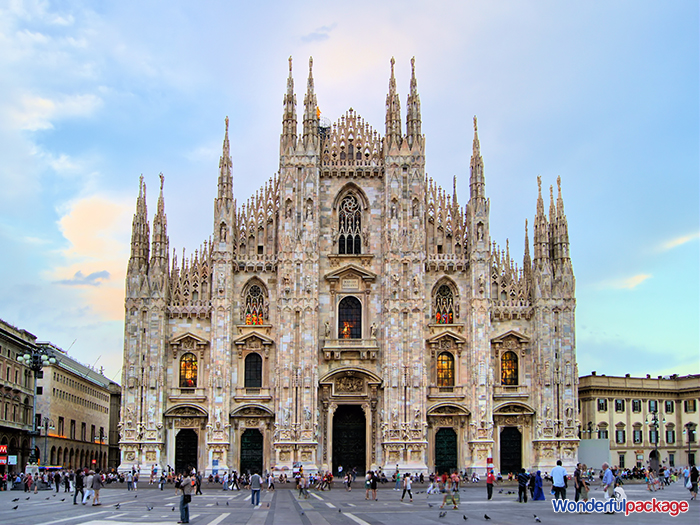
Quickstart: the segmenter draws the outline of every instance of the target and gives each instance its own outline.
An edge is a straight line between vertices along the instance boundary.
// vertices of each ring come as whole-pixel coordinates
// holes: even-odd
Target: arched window
[[[260,355],[256,353],[250,353],[245,360],[245,388],[258,388],[262,387],[262,359]]]
[[[256,285],[251,285],[247,293],[245,300],[245,311],[244,316],[246,325],[260,325],[264,324],[265,317],[264,302],[264,295],[260,286]]]
[[[361,339],[362,335],[362,313],[361,315],[362,307],[360,302],[356,297],[349,296],[341,299],[338,309],[338,337],[346,339]]]
[[[518,359],[515,353],[511,351],[503,353],[501,360],[501,384],[508,386],[518,386]]]
[[[338,254],[360,254],[362,242],[361,235],[361,210],[357,198],[351,194],[345,197],[342,201],[339,208],[339,221]]]
[[[193,388],[197,386],[197,360],[194,354],[188,353],[183,355],[180,362],[180,388]]]
[[[437,387],[450,387],[454,386],[454,359],[451,353],[447,352],[439,354],[437,361]]]
[[[449,286],[445,285],[441,285],[438,289],[435,298],[435,322],[438,324],[453,324],[454,302],[453,293]]]

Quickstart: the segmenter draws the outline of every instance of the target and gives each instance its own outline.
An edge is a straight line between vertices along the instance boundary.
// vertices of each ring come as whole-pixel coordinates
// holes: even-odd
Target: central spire
[[[394,72],[395,59],[392,57],[390,62],[391,66],[391,72],[389,84],[389,92],[386,99],[386,131],[385,135],[386,139],[387,150],[389,150],[394,146],[400,149],[401,143],[401,135],[400,104],[398,95],[396,92],[396,82]]]
[[[309,57],[309,74],[307,82],[307,92],[304,101],[303,143],[304,149],[308,152],[317,150],[318,144],[318,125],[319,119],[317,101],[314,91],[313,69],[313,58]]]
[[[291,154],[296,149],[297,141],[297,125],[296,96],[294,92],[294,82],[292,74],[292,58],[290,55],[289,60],[289,75],[287,81],[287,91],[284,97],[283,103],[284,107],[283,118],[283,128],[280,143],[280,155]]]
[[[415,56],[411,60],[411,73],[410,90],[407,102],[407,114],[406,121],[407,139],[410,146],[413,150],[414,144],[421,147],[422,143],[421,122],[420,99],[417,89],[417,82],[415,74]]]
[[[470,199],[481,198],[485,198],[485,185],[483,159],[480,153],[480,144],[478,134],[477,118],[475,115],[473,119],[474,127],[473,150],[470,165],[471,172],[470,177]]]
[[[225,119],[225,135],[223,143],[222,154],[220,158],[219,170],[220,170],[218,182],[218,200],[221,202],[229,201],[233,200],[232,160],[230,154],[230,148],[228,132],[229,130],[229,119],[227,115]]]

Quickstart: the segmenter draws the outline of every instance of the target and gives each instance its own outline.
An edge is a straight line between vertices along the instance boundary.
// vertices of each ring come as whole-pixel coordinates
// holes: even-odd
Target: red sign
[[[0,455],[2,455],[7,454],[8,450],[7,447],[9,446],[5,444],[1,444],[3,445],[0,445]]]
[[[7,465],[8,463],[7,464],[8,459],[7,456],[0,456],[0,465]]]
[[[94,459],[92,460],[92,464],[96,464],[97,461]]]

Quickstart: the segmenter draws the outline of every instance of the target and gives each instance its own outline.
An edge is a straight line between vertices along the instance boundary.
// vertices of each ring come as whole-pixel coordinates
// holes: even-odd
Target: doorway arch
[[[195,430],[191,429],[181,429],[176,436],[175,451],[175,469],[177,473],[186,471],[190,472],[192,468],[197,469],[198,447],[198,436]]]
[[[500,470],[504,476],[510,473],[518,474],[522,466],[522,435],[520,431],[517,427],[507,426],[509,427],[503,427],[500,433]]]
[[[248,472],[262,474],[263,460],[263,442],[264,444],[263,434],[257,429],[246,429],[241,436],[240,453],[240,474]]]
[[[332,470],[335,474],[342,465],[345,471],[355,468],[361,473],[366,471],[366,420],[364,412],[360,405],[339,405],[333,416],[333,445]]]

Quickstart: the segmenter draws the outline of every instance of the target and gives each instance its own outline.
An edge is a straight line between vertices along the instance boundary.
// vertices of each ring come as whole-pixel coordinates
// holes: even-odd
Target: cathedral
[[[526,220],[523,263],[519,265],[491,239],[486,181],[475,117],[467,204],[458,203],[455,181],[451,192],[436,185],[425,173],[425,138],[421,131],[421,107],[413,60],[403,128],[392,58],[383,137],[351,108],[333,124],[319,114],[310,59],[299,135],[296,97],[290,57],[280,140],[279,171],[242,205],[235,200],[227,121],[219,167],[211,237],[190,255],[170,253],[161,173],[157,210],[151,223],[147,217],[145,183],[140,180],[126,281],[123,392],[120,419],[121,470],[195,468],[207,474],[228,471],[338,471],[338,467],[419,472],[464,470],[482,473],[488,465],[505,474],[522,468],[550,470],[560,458],[566,467],[575,464],[578,450],[578,375],[575,351],[575,282],[569,252],[568,229],[559,178],[546,214],[539,178],[531,256]]]

